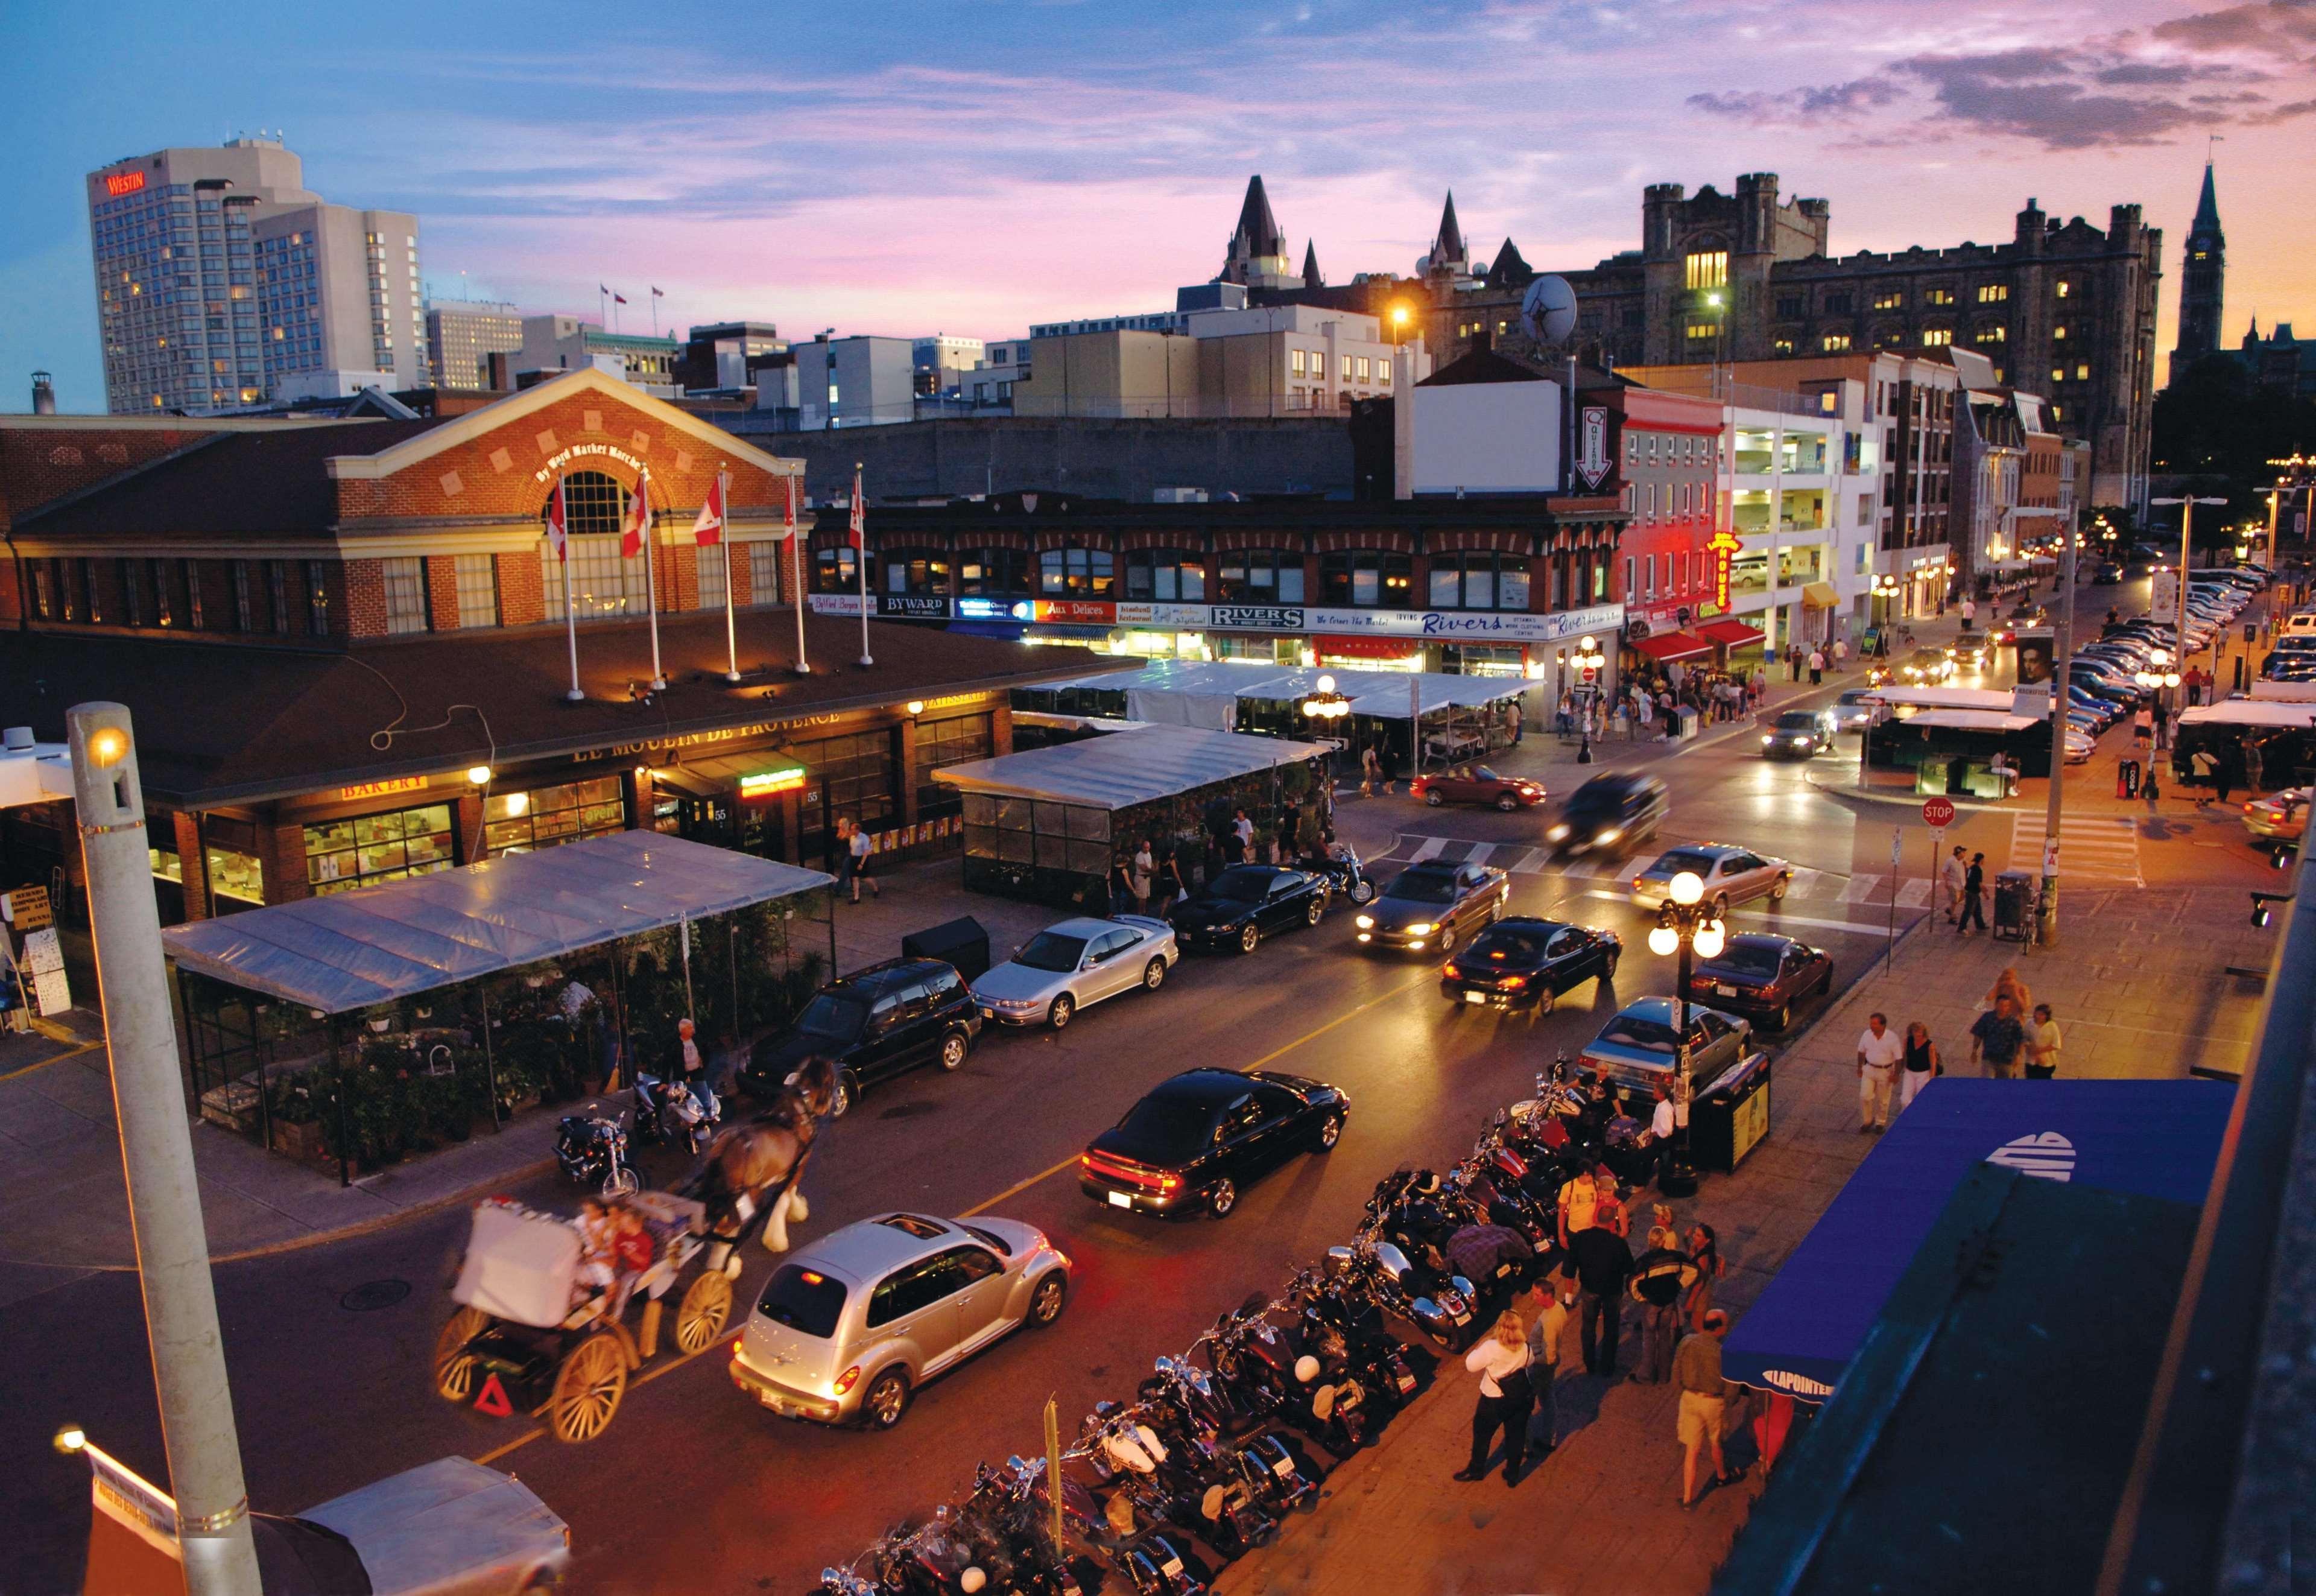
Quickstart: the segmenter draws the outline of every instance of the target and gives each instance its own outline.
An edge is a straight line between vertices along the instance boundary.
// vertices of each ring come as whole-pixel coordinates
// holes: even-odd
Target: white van
[[[2316,636],[2316,610],[2308,610],[2293,614],[2284,622],[2277,634],[2281,638]]]

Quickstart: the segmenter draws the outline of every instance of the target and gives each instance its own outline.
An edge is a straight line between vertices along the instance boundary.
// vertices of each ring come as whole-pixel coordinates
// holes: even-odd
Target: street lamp
[[[1576,762],[1584,765],[1594,762],[1590,739],[1592,720],[1601,693],[1597,680],[1605,662],[1593,637],[1587,636],[1581,638],[1574,660],[1581,672],[1581,679],[1587,691],[1587,700],[1582,719],[1581,743]]]
[[[1329,673],[1318,677],[1315,692],[1300,702],[1301,712],[1326,728],[1351,711],[1350,700],[1337,691],[1335,678]]]
[[[1394,329],[1394,341],[1395,344],[1403,341],[1405,329],[1410,318],[1410,313],[1406,305],[1401,302],[1391,307],[1391,319]]]
[[[1670,901],[1661,907],[1656,926],[1648,934],[1648,948],[1658,957],[1679,956],[1676,999],[1676,1067],[1674,1144],[1660,1180],[1660,1189],[1667,1197],[1693,1195],[1697,1183],[1689,1132],[1692,1084],[1690,1070],[1688,997],[1692,980],[1692,950],[1708,960],[1718,957],[1725,945],[1724,926],[1703,902],[1704,883],[1694,872],[1681,871],[1670,883]]]

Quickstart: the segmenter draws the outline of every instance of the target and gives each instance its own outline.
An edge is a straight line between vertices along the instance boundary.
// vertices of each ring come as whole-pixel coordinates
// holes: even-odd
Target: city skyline
[[[2166,236],[2160,352],[2171,348],[2179,261],[2209,132],[2219,132],[2219,196],[2230,229],[2225,346],[2248,320],[2310,319],[2312,227],[2287,188],[2316,110],[2316,15],[2287,3],[2061,8],[2018,19],[1982,2],[1927,22],[1892,5],[1852,5],[1846,26],[1793,39],[1772,13],[1678,4],[1650,11],[1512,4],[1411,11],[1346,3],[1177,13],[1166,24],[1071,6],[997,6],[964,21],[925,7],[904,30],[800,14],[749,35],[695,7],[663,8],[648,38],[606,7],[580,10],[566,47],[479,40],[470,13],[422,4],[359,32],[318,16],[268,22],[223,45],[158,7],[132,7],[126,28],[67,13],[24,22],[17,159],[3,182],[14,226],[0,253],[0,383],[50,369],[67,410],[102,407],[82,176],[120,156],[278,126],[332,199],[418,214],[429,288],[592,317],[599,281],[628,294],[624,331],[648,330],[656,284],[663,331],[740,316],[778,321],[785,331],[1014,337],[1036,321],[1164,308],[1174,286],[1214,275],[1249,173],[1263,174],[1296,260],[1312,239],[1330,280],[1412,267],[1451,186],[1475,254],[1492,255],[1508,233],[1539,269],[1576,269],[1638,244],[1639,190],[1652,181],[1726,188],[1741,171],[1777,170],[1785,192],[1830,199],[1836,253],[2000,240],[2029,195],[2059,218],[2135,201]],[[222,101],[209,82],[227,59],[246,87]],[[1559,94],[1572,77],[1554,52],[1583,58],[1576,93]],[[1671,37],[1696,67],[1658,60]],[[106,52],[120,71],[74,69]]]

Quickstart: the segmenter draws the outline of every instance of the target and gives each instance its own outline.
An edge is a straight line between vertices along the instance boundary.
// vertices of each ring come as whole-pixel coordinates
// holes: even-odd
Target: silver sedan
[[[972,983],[972,994],[984,1019],[1004,1025],[1066,1027],[1079,1010],[1125,991],[1157,991],[1180,957],[1173,929],[1162,921],[1136,914],[1110,918],[1075,918],[1050,926]]]
[[[1792,880],[1793,868],[1786,861],[1731,844],[1695,843],[1670,849],[1634,878],[1631,901],[1640,909],[1657,910],[1670,900],[1674,877],[1686,871],[1698,877],[1703,886],[1702,902],[1712,905],[1715,917],[1722,917],[1730,906],[1760,897],[1781,902]]]

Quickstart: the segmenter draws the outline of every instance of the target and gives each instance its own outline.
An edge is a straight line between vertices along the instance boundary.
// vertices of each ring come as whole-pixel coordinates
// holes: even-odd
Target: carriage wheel
[[[568,1443],[584,1442],[600,1434],[618,1409],[627,1381],[627,1365],[617,1339],[606,1333],[589,1336],[566,1358],[558,1370],[548,1405],[550,1427],[557,1440]]]
[[[438,1337],[433,1359],[434,1382],[438,1395],[450,1402],[463,1404],[472,1396],[476,1360],[467,1350],[468,1343],[489,1324],[488,1315],[473,1306],[462,1306],[447,1321]]]
[[[687,1290],[678,1310],[675,1335],[677,1344],[684,1353],[698,1353],[714,1342],[728,1321],[733,1297],[732,1280],[719,1271],[700,1274]]]

